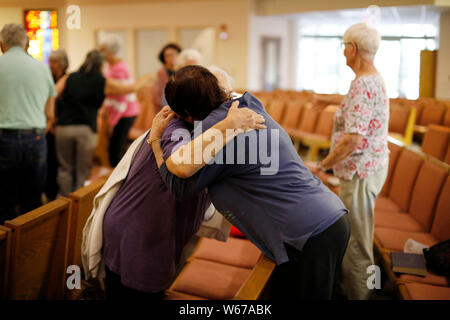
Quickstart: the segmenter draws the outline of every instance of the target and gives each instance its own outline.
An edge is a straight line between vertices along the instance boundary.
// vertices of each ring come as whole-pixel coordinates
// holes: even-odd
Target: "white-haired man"
[[[49,68],[45,65],[26,54],[25,49],[28,38],[23,27],[18,24],[5,24],[0,33],[0,43],[3,54],[0,58],[0,196],[0,225],[6,220],[14,218],[41,205],[41,196],[44,187],[47,167],[46,159],[47,147],[45,136],[45,128],[51,128],[54,120],[54,99],[56,92],[52,77]]]

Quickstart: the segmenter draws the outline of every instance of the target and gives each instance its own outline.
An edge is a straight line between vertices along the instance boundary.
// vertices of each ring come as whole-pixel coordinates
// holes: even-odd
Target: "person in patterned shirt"
[[[378,72],[374,65],[373,60],[379,46],[380,36],[376,30],[365,23],[360,23],[352,26],[346,31],[343,37],[344,54],[348,65],[354,72],[356,76],[352,82],[348,93],[334,116],[334,121],[331,150],[327,157],[318,164],[318,168],[325,170],[333,168],[334,175],[340,179],[340,197],[350,211],[349,215],[351,223],[351,236],[343,262],[342,267],[341,288],[343,293],[350,299],[369,299],[371,291],[367,287],[367,267],[374,264],[373,250],[374,210],[375,201],[386,179],[389,159],[389,151],[387,145],[389,114],[389,101],[382,76]]]

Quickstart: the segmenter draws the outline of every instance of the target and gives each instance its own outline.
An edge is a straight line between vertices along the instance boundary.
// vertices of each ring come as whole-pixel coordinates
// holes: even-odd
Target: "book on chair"
[[[416,275],[421,276],[426,276],[427,270],[425,263],[424,254],[418,254],[399,252],[391,252],[391,260],[392,268],[393,272],[404,273]]]

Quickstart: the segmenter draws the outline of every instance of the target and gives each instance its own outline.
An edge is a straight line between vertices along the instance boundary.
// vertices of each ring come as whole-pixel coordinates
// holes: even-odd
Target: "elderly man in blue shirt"
[[[220,104],[214,102],[214,93],[218,91],[217,80],[204,67],[190,66],[182,69],[167,84],[165,92],[168,103],[177,116],[189,122],[196,120],[202,122],[197,123],[199,134],[195,139],[172,153],[168,159],[163,159],[155,120],[149,138],[162,178],[174,195],[181,198],[195,194],[207,187],[214,206],[255,244],[267,256],[277,263],[272,280],[272,293],[274,298],[289,299],[332,299],[337,279],[350,234],[350,226],[347,215],[348,211],[340,199],[306,168],[293,146],[288,134],[269,116],[260,102],[248,92],[238,99],[239,107],[246,107],[262,115],[267,129],[253,131],[242,134],[227,134],[223,140],[217,134],[211,139],[210,128],[224,119],[231,107],[232,99]],[[168,123],[169,116],[156,115],[161,119],[161,125]],[[203,158],[199,158],[199,151],[196,145],[200,145],[200,151]]]
[[[45,183],[47,165],[46,160],[47,148],[45,136],[45,131],[51,128],[54,120],[54,102],[56,91],[50,71],[47,66],[28,55],[25,51],[28,38],[24,28],[18,24],[5,24],[0,33],[0,43],[3,54],[0,58],[0,223],[32,210],[41,205],[41,196]]]

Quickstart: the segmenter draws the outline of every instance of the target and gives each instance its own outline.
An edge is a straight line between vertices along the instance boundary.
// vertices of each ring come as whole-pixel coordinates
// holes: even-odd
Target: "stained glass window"
[[[51,51],[58,49],[59,45],[57,17],[57,12],[53,10],[27,10],[25,13],[25,19],[26,29],[29,39],[29,44],[28,53],[32,56],[41,61],[48,63],[48,58]]]

